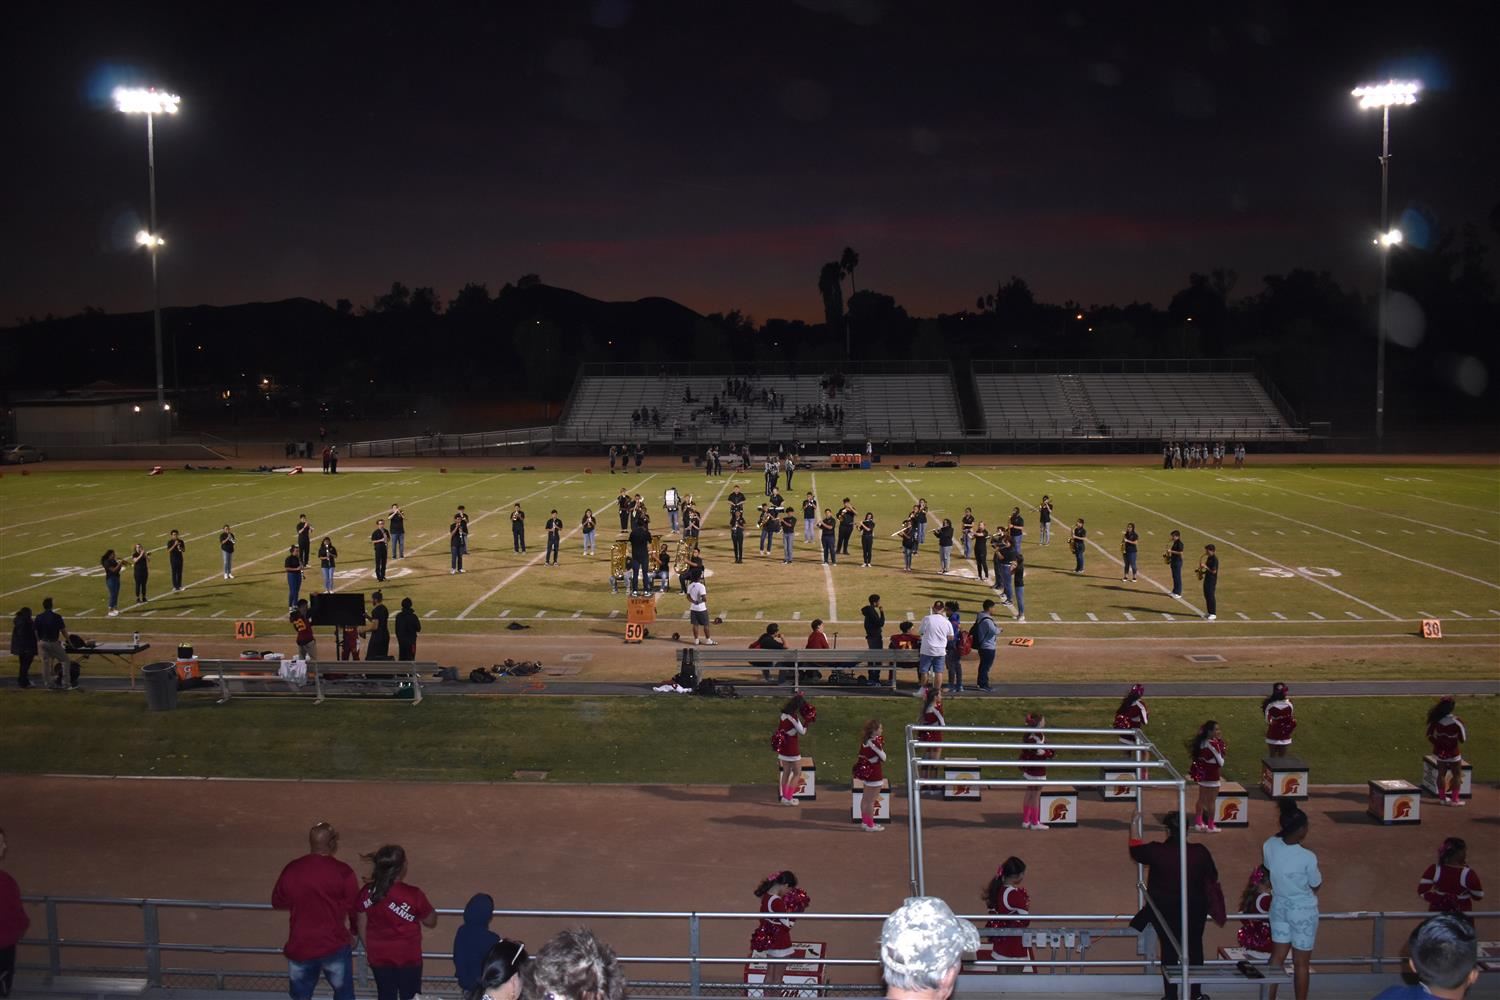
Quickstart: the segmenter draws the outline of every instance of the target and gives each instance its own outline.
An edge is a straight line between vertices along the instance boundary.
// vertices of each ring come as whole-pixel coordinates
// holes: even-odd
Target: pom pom
[[[810,897],[801,887],[793,887],[782,894],[783,907],[786,912],[800,913],[806,911],[810,904]]]
[[[816,721],[817,710],[812,704],[804,702],[799,714],[806,725],[810,725]]]

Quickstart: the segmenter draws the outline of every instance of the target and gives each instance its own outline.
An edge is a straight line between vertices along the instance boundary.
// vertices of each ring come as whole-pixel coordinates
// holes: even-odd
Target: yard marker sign
[[[1440,619],[1428,618],[1423,618],[1421,625],[1421,636],[1425,639],[1442,639],[1442,628]]]

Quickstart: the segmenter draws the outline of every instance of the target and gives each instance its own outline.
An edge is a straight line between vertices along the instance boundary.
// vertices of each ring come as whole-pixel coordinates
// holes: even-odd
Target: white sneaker
[[[1047,830],[1051,828],[1046,824],[1041,822],[1032,824],[1031,829],[1036,830]]]
[[[457,569],[450,569],[450,575],[454,575],[457,573]]]
[[[1026,619],[1024,615],[1021,615],[1015,620],[1019,623],[1026,623]]]
[[[717,641],[707,637],[704,641],[704,645],[718,645]]]
[[[1208,621],[1212,621],[1216,620],[1217,615],[1213,614],[1209,614],[1205,617]]]
[[[694,642],[695,645],[700,645],[702,641],[701,638],[695,637]]]
[[[1033,824],[1024,821],[1021,825],[1022,829],[1029,830],[1033,828]]]
[[[110,609],[108,612],[108,617],[118,617],[119,613],[118,609]]]

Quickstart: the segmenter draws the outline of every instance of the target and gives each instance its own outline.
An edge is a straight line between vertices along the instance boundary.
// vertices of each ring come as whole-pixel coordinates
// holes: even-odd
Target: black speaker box
[[[310,603],[310,609],[313,626],[359,626],[365,623],[365,598],[364,594],[321,593],[312,595]]]

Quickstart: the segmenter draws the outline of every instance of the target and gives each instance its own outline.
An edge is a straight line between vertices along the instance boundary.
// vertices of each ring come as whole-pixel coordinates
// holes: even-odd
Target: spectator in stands
[[[1161,970],[1165,987],[1165,1000],[1177,1000],[1179,984],[1174,977],[1180,972],[1178,949],[1173,946],[1174,939],[1186,948],[1190,965],[1203,965],[1203,933],[1209,914],[1209,886],[1219,879],[1213,856],[1204,845],[1193,843],[1186,844],[1187,878],[1185,885],[1181,879],[1179,854],[1182,838],[1182,815],[1172,812],[1162,818],[1167,837],[1162,841],[1148,843],[1131,836],[1128,853],[1135,863],[1148,866],[1146,893],[1149,902],[1134,916],[1130,926],[1139,932],[1150,926],[1155,929],[1161,948]],[[1187,901],[1187,927],[1180,926],[1181,902],[1185,893]],[[1204,997],[1200,985],[1192,984],[1191,997]]]
[[[378,1000],[412,1000],[420,990],[422,981],[422,929],[435,927],[438,919],[435,910],[421,889],[406,883],[407,859],[403,848],[398,845],[384,845],[371,854],[362,857],[372,865],[371,876],[360,892],[356,914],[359,937],[364,944],[369,966],[376,983]]]
[[[460,988],[468,995],[480,984],[491,950],[501,939],[490,928],[494,907],[494,899],[487,893],[478,893],[471,896],[464,909],[462,923],[455,933],[452,953],[456,979]]]
[[[320,822],[308,831],[309,853],[285,865],[275,884],[271,900],[274,909],[289,911],[289,936],[282,951],[288,960],[290,997],[294,1000],[311,1000],[320,977],[326,979],[336,1000],[354,1000],[351,927],[358,905],[359,885],[352,867],[336,859],[340,836],[330,823]]]
[[[9,652],[18,658],[19,663],[18,680],[18,688],[25,689],[31,687],[30,668],[38,651],[38,640],[31,607],[23,607],[15,614],[9,648]]]
[[[919,672],[922,683],[935,687],[939,682],[939,673],[943,668],[949,641],[953,638],[953,627],[947,615],[942,601],[935,601],[929,614],[923,618],[919,630],[921,641],[919,659]]]
[[[626,994],[627,980],[613,949],[601,941],[589,929],[577,928],[562,931],[545,944],[522,968],[520,996],[526,1000],[623,1000]]]
[[[1269,915],[1272,935],[1271,969],[1281,969],[1290,950],[1294,968],[1293,975],[1296,1000],[1306,1000],[1309,988],[1310,963],[1318,929],[1319,911],[1317,894],[1323,882],[1316,855],[1302,845],[1310,831],[1308,817],[1291,799],[1279,799],[1279,832],[1266,840],[1263,845],[1262,862],[1271,874],[1273,897]],[[1269,1000],[1276,1000],[1277,987],[1272,985],[1269,992]]]
[[[63,672],[69,668],[65,645],[69,637],[63,617],[53,610],[53,598],[45,597],[42,603],[43,611],[34,620],[38,651],[42,661],[44,685],[50,688],[53,683],[54,670],[61,681],[61,686],[66,687],[68,682]]]
[[[977,951],[979,944],[978,931],[972,924],[956,917],[946,903],[936,897],[910,897],[887,918],[882,927],[880,952],[887,1000],[945,1000],[952,995],[965,953]]]
[[[1378,994],[1373,1000],[1427,1000],[1434,997],[1446,1000],[1462,1000],[1479,978],[1477,934],[1473,924],[1461,915],[1454,913],[1442,913],[1426,919],[1412,931],[1407,944],[1408,966],[1420,983],[1413,985],[1393,986]]]
[[[398,660],[403,661],[415,661],[416,655],[417,637],[421,630],[421,622],[413,608],[413,601],[409,598],[402,598],[401,609],[395,617],[395,630],[398,646]]]
[[[0,998],[9,996],[13,982],[17,944],[25,935],[30,925],[29,918],[22,903],[20,890],[17,881],[7,872],[0,869]],[[4,829],[0,827],[0,862],[6,857],[7,843]]]
[[[508,939],[498,939],[483,958],[476,986],[465,993],[465,1000],[519,1000],[522,986],[521,972],[531,960],[522,943]]]
[[[992,618],[992,610],[996,604],[993,600],[986,599],[974,625],[974,647],[978,654],[978,665],[977,686],[982,691],[989,692],[991,688],[989,678],[997,653],[998,638],[1001,630]]]

